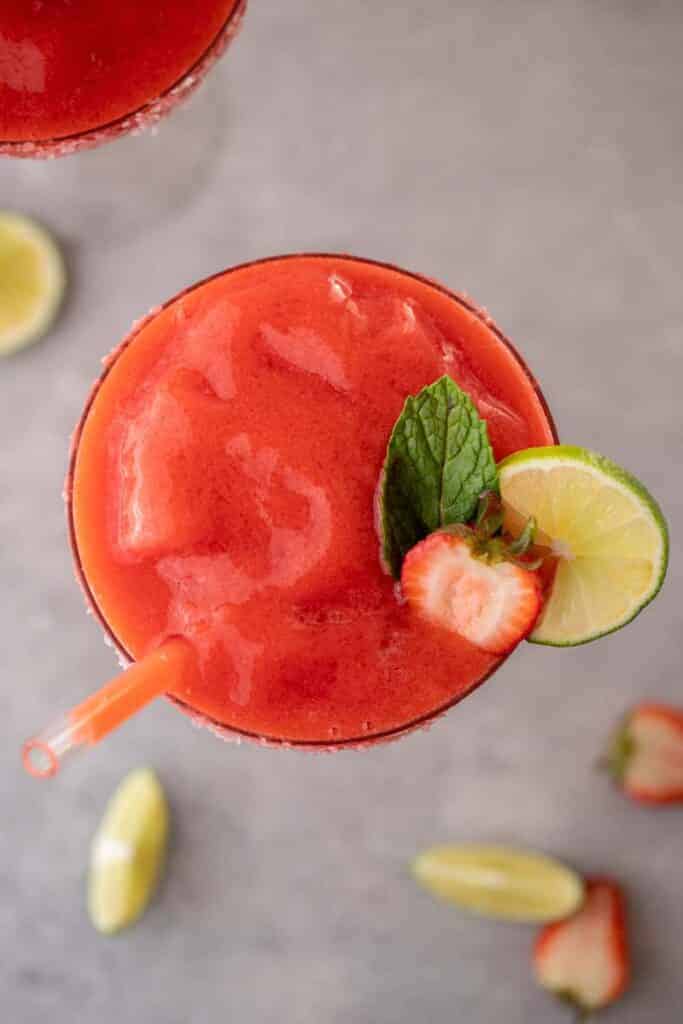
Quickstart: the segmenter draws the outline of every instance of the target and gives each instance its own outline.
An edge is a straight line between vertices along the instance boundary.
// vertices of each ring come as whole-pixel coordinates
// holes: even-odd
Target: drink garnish
[[[399,578],[404,557],[409,550],[435,530],[454,523],[468,523],[474,516],[482,492],[497,489],[496,465],[486,426],[468,395],[447,375],[407,399],[390,437],[378,494],[378,515],[384,563],[394,577]]]
[[[527,449],[513,454],[496,466],[485,423],[466,394],[447,375],[408,398],[391,434],[378,490],[377,515],[382,561],[394,577],[401,578],[404,596],[422,615],[494,653],[504,653],[524,636],[537,643],[566,647],[591,641],[630,622],[657,594],[665,577],[668,560],[668,530],[658,503],[634,476],[605,457],[579,447],[563,445]],[[534,572],[544,562],[544,596]]]
[[[533,540],[534,524],[531,519],[515,542],[496,534],[502,522],[500,502],[496,495],[489,494],[480,499],[478,516],[473,527],[457,524],[436,531],[409,551],[403,563],[401,578],[403,595],[410,606],[426,620],[459,634],[479,648],[498,655],[506,654],[530,633],[539,615],[542,599],[541,581],[537,572],[539,561],[525,561],[524,557]]]
[[[557,562],[554,579],[542,612],[529,639],[534,642],[565,647],[588,642],[627,624],[654,599],[664,580],[668,559],[668,530],[661,509],[647,489],[633,475],[602,455],[574,446],[560,445],[523,450],[505,459],[498,468],[504,511],[504,529],[514,533],[532,516],[537,523],[537,539]]]

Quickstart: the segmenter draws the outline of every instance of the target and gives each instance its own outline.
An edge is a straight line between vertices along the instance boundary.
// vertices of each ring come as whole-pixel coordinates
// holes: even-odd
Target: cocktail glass
[[[135,662],[133,654],[113,628],[101,606],[83,562],[74,512],[74,484],[83,433],[111,370],[150,323],[162,313],[213,281],[254,268],[267,268],[268,264],[289,260],[334,261],[340,267],[361,265],[403,277],[435,291],[449,303],[460,318],[464,314],[477,330],[484,332],[491,349],[504,354],[510,370],[535,401],[533,444],[557,444],[557,432],[550,412],[538,384],[520,355],[487,314],[469,299],[419,275],[371,260],[360,260],[353,257],[313,254],[276,257],[233,268],[185,290],[137,324],[112,355],[91,393],[74,436],[65,493],[70,537],[76,572],[90,608],[125,666]],[[89,732],[82,722],[100,714],[97,695],[29,743],[25,751],[25,762],[32,774],[53,775],[61,755],[73,748],[97,741],[138,707],[164,692],[183,713],[221,738],[228,740],[248,740],[266,745],[324,750],[365,747],[392,740],[430,724],[485,681],[506,659],[500,658],[476,679],[463,686],[454,678],[452,694],[445,700],[390,728],[351,736],[306,739],[262,733],[217,720],[194,707],[186,697],[167,691],[159,677],[159,652],[164,646],[151,654],[158,659],[153,668],[157,682],[145,670],[146,656],[118,679],[123,681],[133,670],[144,676],[137,702],[126,697],[122,705],[126,712],[102,722],[102,728]],[[183,672],[186,644],[170,638],[169,663]],[[120,683],[116,679],[110,686],[105,702],[106,708],[114,708]]]
[[[47,159],[74,154],[100,145],[130,133],[137,134],[155,125],[193,93],[239,31],[247,6],[247,0],[237,0],[219,31],[202,55],[174,82],[159,95],[152,98],[136,109],[130,111],[112,121],[70,134],[50,138],[27,140],[0,139],[0,156],[33,159]],[[8,73],[13,81],[15,59],[8,57]],[[0,58],[2,57],[2,40],[0,35]],[[3,65],[0,59],[0,80]]]

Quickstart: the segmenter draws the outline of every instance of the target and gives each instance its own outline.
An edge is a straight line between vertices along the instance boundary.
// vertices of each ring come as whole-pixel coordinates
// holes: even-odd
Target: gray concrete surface
[[[472,920],[415,889],[406,864],[423,845],[450,839],[502,840],[552,851],[589,872],[611,872],[629,887],[635,965],[633,992],[609,1018],[624,1024],[679,1022],[683,982],[682,812],[641,810],[620,799],[592,769],[604,735],[623,708],[644,695],[681,702],[681,455],[683,342],[681,132],[683,5],[672,2],[529,0],[412,3],[381,0],[253,0],[243,34],[201,93],[154,136],[132,139],[56,164],[0,163],[0,205],[39,214],[58,232],[69,256],[72,284],[68,305],[49,341],[0,366],[0,616],[3,652],[0,865],[0,1018],[22,1024],[81,1022],[155,1024],[271,1024],[558,1023],[566,1019],[530,979],[531,929]],[[241,260],[296,249],[346,250],[394,261],[441,279],[483,301],[519,346],[543,382],[565,439],[595,446],[630,466],[658,493],[673,525],[673,571],[660,601],[625,632],[576,651],[521,649],[500,674],[432,730],[370,753],[315,756],[219,744],[161,702],[48,785],[24,778],[18,760],[19,741],[112,672],[113,663],[71,577],[60,495],[69,434],[100,360],[137,316],[193,280]],[[156,766],[170,792],[176,829],[166,884],[143,922],[115,941],[97,937],[83,912],[87,846],[107,796],[125,771],[144,762]]]

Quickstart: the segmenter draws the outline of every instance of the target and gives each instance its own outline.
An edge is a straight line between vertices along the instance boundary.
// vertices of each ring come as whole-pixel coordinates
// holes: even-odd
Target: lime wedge
[[[668,562],[668,530],[659,505],[636,478],[603,456],[578,447],[561,446],[534,448],[512,455],[499,466],[501,494],[505,508],[506,525],[514,532],[527,517],[535,517],[539,530],[538,541],[550,544],[559,559],[553,585],[538,623],[529,638],[532,642],[558,646],[583,644],[622,627],[631,620],[655,597],[663,582]]]
[[[34,342],[44,334],[54,319],[64,293],[66,278],[64,264],[59,249],[50,235],[32,220],[18,214],[0,210],[0,356],[10,354]]]
[[[88,890],[88,908],[91,921],[97,930],[106,934],[114,933],[131,924],[141,915],[150,900],[162,871],[168,833],[169,817],[167,802],[157,776],[149,769],[133,771],[123,781],[112,796],[92,844]]]
[[[548,922],[568,916],[581,905],[584,895],[583,881],[575,872],[556,861],[543,855],[500,846],[463,844],[434,847],[420,854],[413,863],[413,872],[417,881],[440,898],[483,916],[523,922]]]

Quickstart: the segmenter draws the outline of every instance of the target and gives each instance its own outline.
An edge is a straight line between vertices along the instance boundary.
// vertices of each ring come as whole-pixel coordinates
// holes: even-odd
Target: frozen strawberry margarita
[[[419,277],[373,262],[337,256],[296,256],[263,261],[227,271],[183,293],[137,327],[112,358],[92,398],[78,432],[70,481],[72,532],[79,569],[90,600],[120,650],[137,660],[171,637],[184,637],[195,653],[196,668],[175,697],[191,711],[228,730],[276,741],[334,745],[398,733],[431,717],[466,694],[499,664],[500,656],[415,615],[381,561],[376,519],[376,492],[390,434],[407,398],[446,374],[461,386],[485,421],[496,458],[554,440],[553,424],[528,370],[490,321],[468,302]]]
[[[98,143],[153,122],[193,88],[217,58],[238,28],[247,0],[165,0],[164,4],[125,0],[109,3],[98,0],[10,0],[0,5],[0,154],[22,156],[56,156]]]

